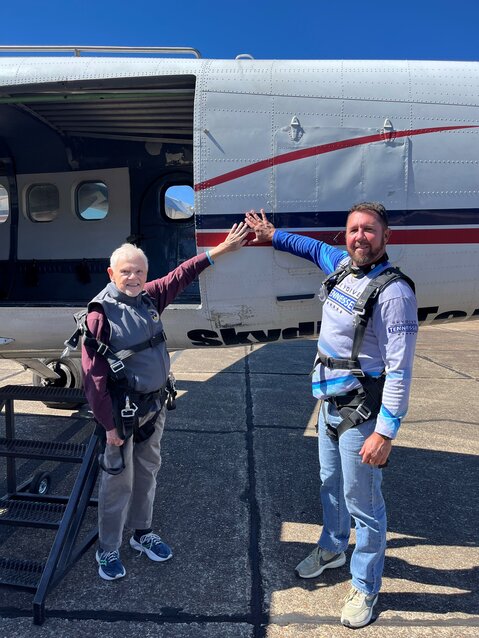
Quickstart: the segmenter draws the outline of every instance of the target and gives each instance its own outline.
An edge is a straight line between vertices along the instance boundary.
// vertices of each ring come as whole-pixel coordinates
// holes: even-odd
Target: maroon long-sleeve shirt
[[[84,379],[84,391],[94,415],[98,422],[102,424],[107,431],[115,428],[111,398],[107,388],[107,383],[109,367],[105,358],[84,346],[82,346],[82,364]],[[153,300],[160,315],[167,306],[172,303],[178,294],[183,290],[204,270],[211,264],[205,252],[204,253],[187,260],[164,277],[145,283],[145,290]],[[87,324],[94,337],[101,342],[108,344],[110,337],[110,327],[102,308],[98,306],[87,314]]]

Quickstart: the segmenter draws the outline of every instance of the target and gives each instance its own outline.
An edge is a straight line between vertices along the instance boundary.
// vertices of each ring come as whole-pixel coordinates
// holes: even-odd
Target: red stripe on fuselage
[[[381,133],[371,135],[334,142],[303,149],[300,149],[269,158],[229,172],[199,183],[195,185],[195,191],[204,190],[215,186],[273,166],[339,150],[381,141],[387,141],[389,134]],[[456,130],[478,128],[474,125],[465,125],[461,126],[453,126],[428,128],[412,130],[396,131],[392,133],[391,139],[403,137],[412,136]]]
[[[421,245],[444,244],[474,244],[479,243],[479,228],[462,228],[412,229],[402,229],[393,227],[388,244]],[[327,231],[290,231],[296,234],[308,236],[332,245],[344,246],[344,230],[329,230]],[[208,247],[215,246],[224,240],[229,231],[200,231],[197,235],[197,247]],[[248,236],[249,241],[254,239],[254,232]],[[255,244],[263,246],[272,244]]]

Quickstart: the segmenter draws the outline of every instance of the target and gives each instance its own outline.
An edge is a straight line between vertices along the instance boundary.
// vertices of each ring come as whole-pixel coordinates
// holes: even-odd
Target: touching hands
[[[246,224],[255,232],[256,238],[248,243],[253,244],[258,244],[271,242],[276,229],[272,223],[268,221],[263,209],[260,209],[261,219],[254,209],[245,214]]]
[[[225,253],[238,250],[247,243],[247,236],[250,231],[245,222],[241,222],[238,224],[234,223],[225,240],[209,251],[211,258],[214,259]]]

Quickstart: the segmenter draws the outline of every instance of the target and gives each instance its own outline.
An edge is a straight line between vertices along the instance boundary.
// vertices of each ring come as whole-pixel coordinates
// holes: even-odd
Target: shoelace
[[[140,538],[140,544],[144,545],[150,548],[154,545],[162,542],[160,537],[156,534],[151,532]]]
[[[352,587],[345,599],[345,602],[352,602],[356,599],[354,598],[358,598],[361,596],[361,592],[358,590]]]
[[[368,596],[360,591],[353,587],[352,587],[348,595],[346,596],[345,601],[346,603],[350,602],[354,605],[358,606],[362,603],[363,597],[366,602],[368,601]]]
[[[119,559],[119,552],[118,550],[114,550],[109,552],[104,552],[100,557],[100,563],[106,564],[111,563]]]

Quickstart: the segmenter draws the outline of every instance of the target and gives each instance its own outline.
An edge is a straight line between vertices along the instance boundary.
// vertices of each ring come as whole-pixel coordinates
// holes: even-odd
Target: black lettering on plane
[[[218,334],[211,330],[196,329],[188,332],[187,337],[192,341],[192,345],[199,346],[222,346],[223,344],[218,338],[217,340]]]
[[[281,338],[287,340],[310,337],[320,333],[321,321],[315,322],[300,322],[298,326],[279,329],[244,331],[237,332],[234,328],[221,329],[219,334],[215,331],[204,329],[195,329],[188,332],[187,336],[194,346],[227,346],[250,345],[254,343],[268,343],[277,341]],[[468,313],[462,310],[449,310],[436,315],[432,321],[440,323],[468,317]],[[425,321],[429,315],[437,313],[438,306],[418,308],[418,319],[420,323]],[[471,313],[470,318],[479,316],[479,307]]]
[[[281,329],[273,329],[267,331],[267,334],[263,331],[254,330],[249,333],[260,343],[264,343],[275,342],[280,338],[281,334]]]
[[[282,335],[283,339],[293,339],[302,337],[313,336],[314,334],[314,322],[302,322],[304,323],[299,323],[298,327],[291,328],[287,328],[282,331]]]
[[[278,328],[270,329],[266,331],[258,330],[236,332],[235,328],[223,329],[220,330],[222,341],[221,341],[217,332],[205,329],[196,329],[188,332],[187,336],[195,346],[225,346],[249,345],[256,342],[247,337],[251,336],[259,343],[269,343],[277,341],[281,338],[286,339],[292,339],[310,337],[319,333],[321,325],[320,321],[317,322],[303,322],[298,324],[298,326],[286,328],[282,330]]]
[[[463,317],[467,317],[467,312],[458,310],[453,311],[449,311],[438,314],[434,319],[434,322],[446,322],[458,318]]]
[[[436,313],[437,313],[439,308],[440,307],[436,306],[434,307],[430,307],[418,308],[418,320],[420,323],[424,321],[425,321],[429,314]]]
[[[228,329],[221,329],[220,332],[226,346],[245,345],[249,344],[254,343],[248,339],[249,331],[236,332],[234,328],[230,328]]]

